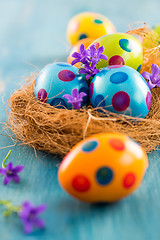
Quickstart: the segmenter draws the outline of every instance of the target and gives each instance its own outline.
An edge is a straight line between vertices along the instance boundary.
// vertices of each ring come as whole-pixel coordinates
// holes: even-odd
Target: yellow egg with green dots
[[[143,48],[141,43],[133,36],[129,34],[123,33],[113,33],[115,34],[111,34],[107,35],[95,40],[92,44],[95,44],[96,48],[103,46],[105,47],[103,54],[107,56],[108,57],[108,61],[102,59],[98,62],[97,67],[98,69],[103,68],[109,65],[125,65],[129,66],[138,71],[140,71],[143,61]]]
[[[75,45],[78,41],[85,38],[89,38],[96,39],[107,34],[111,34],[116,32],[116,30],[114,26],[109,19],[102,15],[97,13],[89,12],[84,12],[79,14],[78,14],[71,19],[68,25],[67,30],[67,38],[71,45]]]

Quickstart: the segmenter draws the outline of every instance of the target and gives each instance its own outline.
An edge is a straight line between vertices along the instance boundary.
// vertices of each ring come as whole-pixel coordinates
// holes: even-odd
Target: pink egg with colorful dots
[[[87,106],[89,103],[89,89],[85,76],[78,73],[78,68],[75,67],[67,63],[57,62],[55,63],[49,64],[41,70],[37,77],[35,84],[34,91],[36,97],[39,101],[43,102],[48,103],[52,106],[59,108],[65,108],[72,109],[72,104],[68,103],[67,99],[63,97],[63,96],[67,94],[72,95],[72,92],[74,88],[78,89],[79,94],[83,91],[86,95],[83,99],[81,106]]]
[[[140,73],[132,68],[127,66],[118,65],[114,65],[102,69],[99,73],[95,75],[91,82],[90,87],[90,99],[91,105],[95,108],[101,108],[111,112],[127,115],[133,117],[141,118],[145,118],[149,111],[151,104],[151,93],[147,83]]]
[[[143,61],[143,48],[141,43],[133,36],[129,34],[123,33],[115,33],[104,36],[103,36],[95,40],[92,44],[96,44],[97,47],[104,46],[104,50],[103,54],[107,56],[108,57],[108,61],[102,59],[98,62],[97,67],[99,69],[103,68],[109,65],[126,65],[131,67],[138,71],[140,71]]]
[[[91,203],[104,202],[115,202],[133,193],[140,185],[143,179],[146,170],[148,166],[148,158],[143,148],[137,143],[125,135],[117,133],[103,133],[101,134],[94,135],[80,142],[66,155],[61,164],[58,171],[58,180],[63,189],[72,196],[80,200]]]

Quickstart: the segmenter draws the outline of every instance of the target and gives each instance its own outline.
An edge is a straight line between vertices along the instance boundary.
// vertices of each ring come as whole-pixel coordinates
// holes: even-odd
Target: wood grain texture
[[[0,208],[0,239],[5,240],[21,240],[25,239],[36,240],[109,240],[160,240],[160,154],[158,150],[149,155],[149,159],[150,165],[143,182],[142,186],[131,196],[118,203],[107,205],[92,205],[79,202],[73,199],[69,196],[60,188],[57,178],[58,165],[61,160],[56,157],[39,151],[36,159],[33,149],[26,146],[20,146],[17,144],[12,148],[2,148],[13,144],[12,140],[8,137],[2,129],[3,125],[0,125],[0,156],[3,160],[9,149],[13,150],[9,160],[13,161],[14,164],[24,164],[26,170],[21,173],[21,181],[20,185],[12,183],[5,187],[2,183],[4,179],[0,178],[0,198],[4,200],[9,199],[15,204],[20,204],[25,200],[29,200],[36,204],[46,203],[48,207],[43,216],[46,222],[46,229],[41,231],[35,231],[29,236],[24,236],[22,225],[15,216],[10,217],[7,219],[3,218],[1,212],[2,208]],[[61,0],[57,2],[51,0],[41,1],[36,0],[20,1],[16,0],[12,1],[7,0],[5,1],[0,1],[0,23],[0,45],[0,122],[5,122],[5,106],[2,101],[7,101],[10,94],[22,84],[24,80],[21,76],[27,76],[32,71],[37,71],[37,69],[27,63],[29,62],[40,68],[56,59],[64,60],[67,53],[67,44],[65,38],[65,30],[68,20],[76,13],[82,11],[96,11],[106,15],[113,21],[119,31],[126,31],[128,23],[140,20],[145,21],[152,25],[158,24],[159,18],[159,12],[160,4],[159,0],[147,1],[140,1],[136,0],[132,2],[125,0],[120,1],[114,0],[111,2],[104,0],[75,1],[69,0]]]

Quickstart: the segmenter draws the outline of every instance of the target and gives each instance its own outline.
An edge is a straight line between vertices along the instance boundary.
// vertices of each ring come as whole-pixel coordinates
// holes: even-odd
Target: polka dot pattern
[[[132,51],[132,47],[131,42],[127,39],[120,39],[119,42],[120,47],[125,51],[127,52],[131,52]]]
[[[85,192],[89,190],[90,188],[90,182],[88,178],[86,176],[82,175],[78,175],[74,177],[72,181],[72,186],[74,189],[75,190],[79,192]]]
[[[61,66],[68,67],[69,64],[65,63],[57,63],[58,66]]]
[[[95,151],[98,146],[98,142],[94,140],[95,141],[90,141],[86,143],[82,146],[82,151],[88,153],[94,151]]]
[[[112,56],[109,60],[109,65],[124,65],[125,64],[124,60],[121,56],[117,55]]]
[[[67,82],[72,81],[75,77],[75,75],[72,71],[68,70],[63,70],[58,73],[58,78],[62,81]]]
[[[94,22],[97,24],[102,24],[103,22],[103,21],[99,19],[95,19]]]
[[[142,65],[139,65],[137,69],[137,70],[139,73]]]
[[[79,40],[89,37],[85,34],[82,34],[79,36]]]
[[[103,96],[104,95],[100,95],[100,94],[96,96],[95,101],[95,106],[98,107],[105,107],[105,100]]]
[[[126,110],[129,106],[130,102],[130,98],[128,94],[127,93],[123,91],[120,91],[115,94],[114,95],[112,98],[112,105],[115,110],[121,112],[119,111],[123,111]]]
[[[126,175],[123,180],[123,186],[126,188],[130,188],[134,185],[136,181],[136,177],[134,173],[130,173],[126,174]]]
[[[92,98],[94,88],[94,84],[91,82],[89,90],[89,97]]]
[[[123,83],[124,82],[128,79],[128,75],[124,72],[115,72],[117,73],[113,73],[110,78],[110,81],[115,84]]]
[[[148,92],[146,98],[146,103],[148,110],[150,109],[151,105],[151,96],[150,92]]]
[[[97,42],[94,43],[94,44],[97,50],[99,48],[100,44]]]
[[[47,93],[45,89],[40,89],[38,92],[38,100],[42,102],[47,102]]]
[[[109,141],[110,146],[114,149],[118,151],[123,151],[125,149],[125,145],[124,145],[123,141],[119,140],[121,139],[111,138]]]
[[[67,108],[67,106],[65,102],[62,98],[55,98],[51,101],[50,105],[52,106],[56,106],[54,107],[61,109]]]
[[[106,185],[110,183],[113,179],[113,174],[114,176],[112,169],[108,167],[101,167],[101,169],[100,167],[96,173],[96,178],[97,182],[101,185]]]
[[[88,103],[89,101],[89,89],[88,89],[85,87],[81,87],[79,91],[80,94],[82,92],[86,93],[86,96],[83,97],[83,102],[81,103]]]

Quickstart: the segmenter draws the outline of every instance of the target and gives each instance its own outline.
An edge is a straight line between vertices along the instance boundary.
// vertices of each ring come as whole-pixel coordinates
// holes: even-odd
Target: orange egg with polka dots
[[[94,135],[80,142],[69,152],[63,160],[59,168],[58,175],[59,182],[63,189],[72,196],[80,200],[92,203],[101,202],[115,202],[129,195],[139,187],[141,183],[148,165],[148,159],[145,151],[140,145],[125,135],[117,133],[103,133],[101,134]]]
[[[116,30],[114,26],[108,18],[107,18],[103,15],[97,13],[91,12],[82,12],[73,17],[69,22],[68,26],[67,27],[67,38],[69,42],[71,45],[75,45],[79,40],[86,38],[91,38],[95,40],[96,39],[102,36],[116,32]]]

